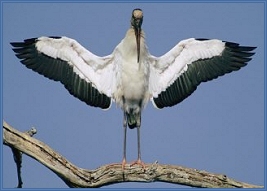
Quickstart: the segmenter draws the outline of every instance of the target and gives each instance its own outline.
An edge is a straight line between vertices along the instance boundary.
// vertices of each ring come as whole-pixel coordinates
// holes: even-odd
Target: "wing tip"
[[[252,51],[256,49],[258,47],[252,46],[240,46],[240,44],[231,42],[225,42],[226,44],[225,43],[226,46],[231,48],[235,48],[241,51],[246,51],[244,52],[248,51]]]
[[[10,42],[10,43],[13,48],[13,50],[18,48],[22,48],[33,44],[37,41],[38,38],[28,38],[30,39],[26,39],[22,42]]]
[[[226,41],[221,41],[225,43],[225,45],[231,48],[237,48],[242,51],[252,51],[256,49],[258,47],[254,46],[240,46],[240,44],[234,42]],[[195,38],[195,40],[202,41],[206,41],[211,39],[205,38]]]
[[[41,37],[33,37],[35,38],[30,38],[26,39],[22,42],[10,42],[11,46],[13,46],[15,48],[22,47],[36,43],[40,38]],[[50,36],[47,38],[58,39],[63,38],[60,36]]]

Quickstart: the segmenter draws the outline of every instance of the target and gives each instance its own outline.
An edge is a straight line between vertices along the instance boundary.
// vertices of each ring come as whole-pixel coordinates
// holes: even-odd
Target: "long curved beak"
[[[139,63],[140,57],[140,45],[141,31],[141,27],[139,26],[135,27],[134,27],[136,39],[137,47],[137,63]]]

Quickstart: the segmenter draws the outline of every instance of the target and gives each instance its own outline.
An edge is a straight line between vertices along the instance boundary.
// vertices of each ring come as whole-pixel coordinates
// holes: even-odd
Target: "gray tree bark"
[[[40,141],[32,137],[31,136],[35,133],[34,129],[25,133],[18,131],[5,122],[3,122],[3,143],[11,148],[13,152],[15,161],[17,165],[18,181],[18,187],[22,187],[22,181],[20,173],[21,163],[22,161],[21,152],[33,158],[51,170],[56,174],[70,187],[90,188],[95,187],[100,187],[106,185],[114,184],[122,182],[153,182],[157,181],[202,188],[263,188],[263,186],[254,185],[234,180],[222,174],[216,174],[200,170],[180,166],[161,164],[156,162],[151,164],[145,164],[145,169],[137,165],[135,166],[126,165],[123,170],[121,164],[108,164],[100,167],[94,170],[83,169],[78,167],[71,163],[66,159],[47,145]]]

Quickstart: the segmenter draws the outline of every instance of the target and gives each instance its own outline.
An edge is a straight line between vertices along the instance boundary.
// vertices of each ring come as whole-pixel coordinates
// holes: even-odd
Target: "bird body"
[[[67,37],[43,37],[28,39],[23,42],[19,42],[11,43],[17,56],[25,66],[47,77],[56,81],[60,81],[71,94],[87,104],[91,106],[107,109],[111,106],[112,100],[120,106],[124,113],[124,119],[123,123],[124,131],[124,145],[123,164],[125,164],[126,146],[126,130],[127,125],[131,128],[137,127],[138,133],[138,163],[141,164],[140,143],[141,112],[150,99],[155,107],[160,108],[173,106],[179,103],[192,94],[200,83],[212,80],[227,73],[238,70],[246,65],[251,59],[255,47],[241,46],[236,43],[228,42],[215,39],[200,39],[190,38],[181,41],[168,52],[160,57],[156,57],[150,54],[146,45],[144,32],[141,28],[143,17],[142,9],[135,9],[132,13],[130,29],[126,33],[125,38],[121,41],[110,55],[100,57],[95,55],[86,49],[76,41]]]
[[[140,45],[140,54],[141,52],[139,63],[137,61],[137,57],[135,37],[134,29],[131,28],[127,31],[126,36],[122,41],[116,48],[121,56],[121,77],[117,83],[118,90],[114,93],[115,102],[127,113],[128,123],[129,127],[141,126],[141,122],[140,119],[141,115],[141,111],[148,102],[150,97],[149,90],[149,67],[147,49],[145,42],[144,36],[145,35],[141,34]]]

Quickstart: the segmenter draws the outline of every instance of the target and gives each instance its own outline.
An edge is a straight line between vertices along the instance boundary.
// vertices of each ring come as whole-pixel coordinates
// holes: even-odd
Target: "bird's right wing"
[[[23,42],[16,42],[11,44],[16,55],[26,67],[50,79],[61,82],[70,93],[82,101],[89,105],[106,109],[110,107],[115,86],[116,80],[116,64],[114,64],[114,58],[113,54],[105,57],[98,57],[87,50],[76,41],[66,37],[42,37],[38,38],[27,39]]]
[[[150,66],[150,77],[149,88],[153,98],[152,101],[156,107],[161,108],[175,105],[182,101],[194,92],[200,83],[209,81],[230,72],[238,70],[246,65],[248,61],[250,61],[253,54],[254,47],[239,46],[239,44],[219,40],[215,39],[211,40],[205,39],[196,39],[192,38],[184,40],[179,43],[172,49],[164,55],[160,57],[155,57],[151,56]]]

